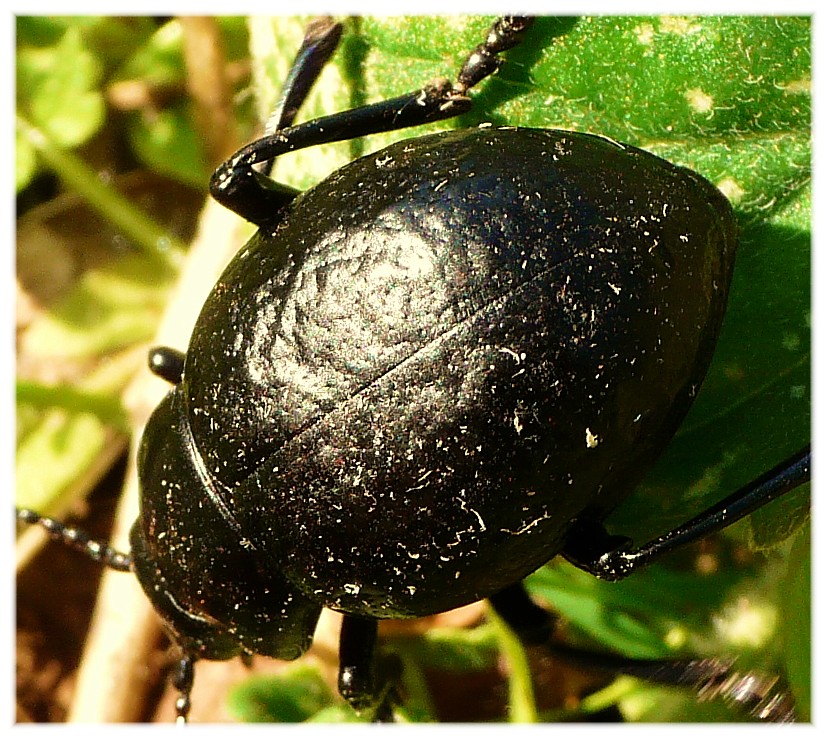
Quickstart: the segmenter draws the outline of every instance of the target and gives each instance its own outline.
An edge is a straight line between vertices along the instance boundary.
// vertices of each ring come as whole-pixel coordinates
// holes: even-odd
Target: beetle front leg
[[[346,615],[343,618],[340,636],[338,689],[341,695],[359,715],[372,712],[372,722],[393,722],[392,709],[390,702],[391,680],[377,669],[376,658],[377,631],[378,625],[376,620]]]

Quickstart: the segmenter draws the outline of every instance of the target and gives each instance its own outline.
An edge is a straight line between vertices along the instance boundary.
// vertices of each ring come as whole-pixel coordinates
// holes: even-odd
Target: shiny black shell
[[[723,317],[736,246],[735,221],[728,201],[703,177],[638,149],[591,135],[552,130],[483,127],[409,139],[353,162],[298,198],[243,248],[221,277],[199,316],[186,357],[184,377],[150,423],[144,442],[143,509],[132,540],[185,610],[201,608],[220,620],[228,590],[263,612],[270,605],[257,588],[282,587],[309,627],[320,605],[378,618],[426,615],[480,599],[518,581],[558,554],[575,519],[602,520],[634,487],[678,427],[705,374]],[[194,471],[184,500],[170,501],[169,480],[182,452]],[[216,552],[231,549],[259,573],[239,584]],[[151,448],[182,443],[152,468]],[[173,551],[167,542],[183,525],[190,509],[192,522]]]

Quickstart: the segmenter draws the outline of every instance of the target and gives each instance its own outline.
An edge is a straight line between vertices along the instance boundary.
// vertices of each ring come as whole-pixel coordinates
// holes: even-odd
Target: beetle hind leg
[[[601,523],[587,520],[578,521],[569,533],[562,555],[574,565],[598,578],[610,581],[619,581],[673,551],[724,529],[772,501],[811,481],[811,447],[806,446],[759,477],[682,525],[636,549],[629,538],[608,534]]]
[[[753,718],[769,722],[787,723],[796,721],[793,697],[776,676],[755,672],[740,673],[733,669],[733,662],[715,658],[657,659],[635,659],[609,653],[593,652],[550,641],[557,618],[533,601],[522,585],[518,584],[507,588],[488,599],[497,613],[526,644],[543,646],[553,655],[576,665],[635,677],[649,683],[692,689],[701,700],[718,699],[737,707]]]

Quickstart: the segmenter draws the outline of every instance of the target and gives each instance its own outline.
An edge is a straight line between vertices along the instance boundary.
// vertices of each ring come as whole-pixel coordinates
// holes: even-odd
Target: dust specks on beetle
[[[525,523],[519,528],[515,530],[505,528],[501,528],[500,532],[515,536],[520,536],[530,531],[538,526],[543,522],[551,518],[551,513],[546,510],[543,514]]]

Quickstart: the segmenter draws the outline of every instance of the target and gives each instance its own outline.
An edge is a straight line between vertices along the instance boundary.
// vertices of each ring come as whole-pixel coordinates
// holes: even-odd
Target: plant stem
[[[70,151],[60,148],[43,132],[18,115],[16,122],[17,128],[35,148],[43,160],[61,179],[67,186],[76,192],[93,208],[123,231],[134,243],[146,253],[174,266],[178,255],[186,249],[178,239],[163,229],[125,197],[100,179],[96,172],[81,159]]]
[[[515,634],[495,612],[492,608],[488,608],[487,616],[494,625],[498,641],[509,668],[509,690],[510,722],[519,723],[536,723],[538,719],[529,664],[523,644]]]

